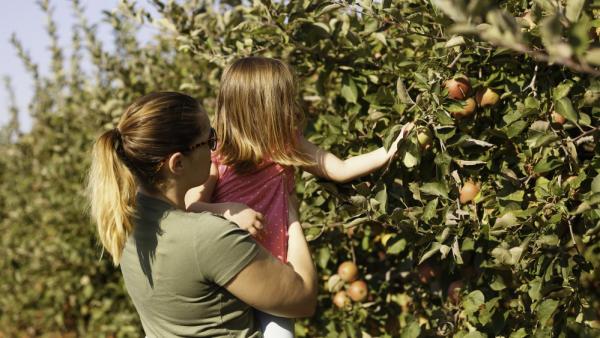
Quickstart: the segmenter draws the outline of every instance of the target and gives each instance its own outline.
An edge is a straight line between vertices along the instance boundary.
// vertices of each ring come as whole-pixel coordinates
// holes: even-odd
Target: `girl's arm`
[[[399,141],[411,130],[414,124],[410,123],[402,128],[400,134],[392,144],[388,151],[383,147],[370,152],[343,160],[331,153],[320,148],[307,140],[302,135],[300,138],[300,145],[301,151],[309,155],[316,165],[303,167],[303,169],[317,176],[329,179],[336,182],[343,183],[347,182],[368,174],[382,167],[395,155]]]
[[[235,223],[241,228],[247,230],[251,235],[255,236],[263,227],[263,215],[243,204],[239,203],[210,203],[211,199],[218,177],[218,167],[212,162],[209,177],[206,182],[202,185],[193,188],[188,191],[185,196],[186,210],[189,212],[203,212],[207,211],[222,216]]]

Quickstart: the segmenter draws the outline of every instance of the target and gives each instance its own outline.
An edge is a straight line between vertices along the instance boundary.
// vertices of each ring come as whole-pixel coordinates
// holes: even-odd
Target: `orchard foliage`
[[[13,42],[35,81],[36,94],[29,108],[36,122],[30,132],[20,135],[14,122],[3,130],[0,146],[0,228],[3,234],[0,250],[0,331],[10,335],[23,331],[31,335],[50,332],[127,336],[139,336],[140,324],[121,283],[120,272],[104,257],[85,212],[82,182],[89,163],[89,147],[99,131],[113,127],[126,105],[139,95],[156,90],[182,90],[200,99],[209,112],[214,111],[214,99],[223,67],[234,58],[253,54],[284,59],[295,69],[307,118],[306,137],[340,156],[355,155],[390,143],[402,124],[413,122],[418,126],[401,145],[398,156],[386,168],[366,178],[338,185],[304,174],[298,175],[297,190],[302,198],[301,214],[322,280],[317,316],[297,321],[298,337],[421,336],[492,337],[598,336],[599,321],[600,211],[600,4],[597,0],[473,1],[266,1],[189,1],[183,4],[151,1],[159,15],[151,15],[134,2],[124,1],[116,12],[106,13],[106,20],[115,30],[114,50],[102,47],[95,34],[95,27],[86,21],[76,0],[72,4],[81,21],[73,30],[71,58],[63,56],[48,2],[41,2],[50,19],[48,27],[53,60],[51,76],[43,77],[16,37]],[[140,45],[134,35],[141,24],[156,26],[160,31],[149,44]],[[350,259],[359,267],[356,277],[341,279],[337,266]],[[452,78],[468,83],[456,100],[447,86]],[[81,56],[90,57],[93,73],[82,73]]]

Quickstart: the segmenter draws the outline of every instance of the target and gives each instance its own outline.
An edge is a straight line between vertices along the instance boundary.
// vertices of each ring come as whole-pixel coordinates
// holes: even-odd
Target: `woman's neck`
[[[154,192],[147,189],[143,187],[139,187],[139,192],[161,200],[166,202],[178,209],[184,210],[186,209],[185,202],[185,193],[176,187],[171,187],[167,188],[163,191]]]

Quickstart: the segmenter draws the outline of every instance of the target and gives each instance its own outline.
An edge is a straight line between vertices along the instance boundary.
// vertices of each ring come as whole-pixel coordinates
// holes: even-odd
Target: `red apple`
[[[477,104],[481,107],[494,106],[499,101],[500,97],[498,93],[489,88],[483,88],[477,91],[476,98]]]
[[[447,80],[444,85],[448,92],[448,96],[452,99],[458,100],[462,100],[466,98],[471,88],[468,78],[464,77],[460,77],[448,80]]]
[[[562,125],[566,122],[566,118],[555,111],[554,111],[551,113],[552,121],[555,123]]]
[[[346,282],[351,282],[355,281],[358,277],[358,269],[355,263],[351,261],[346,261],[339,265],[338,270],[338,274],[341,278],[343,280]]]
[[[354,301],[359,302],[363,301],[367,296],[368,292],[367,284],[362,280],[357,280],[352,283],[349,287],[347,292],[348,292],[349,297]]]
[[[430,264],[426,263],[422,264],[417,267],[419,281],[424,284],[428,284],[432,278],[436,277],[438,273],[437,272]]]
[[[464,283],[462,280],[458,280],[453,282],[449,285],[447,292],[448,296],[448,298],[453,304],[457,304],[460,302],[462,289],[464,289]]]
[[[333,303],[339,308],[344,308],[350,304],[350,300],[348,297],[346,292],[342,290],[336,293],[333,298]]]
[[[468,202],[473,200],[480,190],[479,185],[474,183],[470,181],[467,181],[463,186],[460,191],[460,203],[464,204]]]
[[[467,98],[463,103],[463,110],[458,112],[454,112],[452,113],[454,117],[460,118],[472,116],[475,111],[476,107],[476,103],[474,99],[472,98]]]

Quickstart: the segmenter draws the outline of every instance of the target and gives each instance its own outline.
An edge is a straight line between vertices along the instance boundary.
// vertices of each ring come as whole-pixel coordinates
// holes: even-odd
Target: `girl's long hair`
[[[224,70],[217,102],[215,125],[220,140],[217,150],[221,163],[232,167],[239,173],[250,172],[266,159],[287,166],[301,166],[313,164],[308,156],[299,150],[298,136],[301,131],[304,118],[298,103],[295,77],[289,67],[279,60],[262,57],[247,57],[235,61]]]
[[[196,100],[184,94],[171,92],[160,92],[146,95],[135,101],[122,116],[117,128],[106,131],[100,135],[93,147],[91,166],[88,176],[87,186],[91,215],[96,224],[100,240],[106,250],[111,254],[114,264],[118,265],[127,239],[134,227],[136,193],[138,184],[153,192],[160,191],[163,178],[159,173],[163,160],[171,154],[185,149],[190,146],[203,130],[200,117],[204,112]]]

